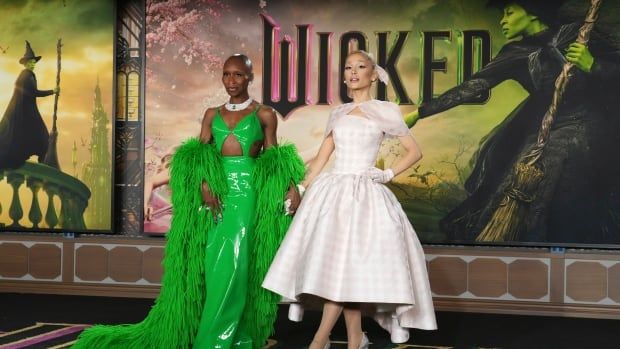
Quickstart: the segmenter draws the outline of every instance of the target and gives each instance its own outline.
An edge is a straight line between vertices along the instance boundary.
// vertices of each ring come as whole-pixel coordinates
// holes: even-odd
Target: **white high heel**
[[[369,340],[365,333],[363,331],[363,336],[361,341],[360,344],[359,349],[368,349],[369,347]]]
[[[304,308],[298,303],[290,303],[289,308],[288,315],[288,319],[295,322],[301,322],[303,319],[304,312]]]
[[[393,343],[404,343],[408,341],[409,339],[409,330],[400,326],[399,322],[397,317],[392,317],[392,322],[390,331],[392,344]]]

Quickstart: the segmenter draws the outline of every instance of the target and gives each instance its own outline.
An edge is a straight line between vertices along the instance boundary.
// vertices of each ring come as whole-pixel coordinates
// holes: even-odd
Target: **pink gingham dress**
[[[360,174],[375,164],[380,145],[385,136],[407,136],[409,131],[396,104],[375,100],[358,104],[348,103],[335,108],[331,113],[325,135],[333,134],[335,146],[335,158],[333,170],[319,175],[309,187],[264,281],[262,286],[291,300],[299,300],[302,295],[311,295],[337,302],[371,303],[375,319],[388,330],[395,318],[401,327],[436,329],[436,324],[423,250],[413,228],[396,197],[387,187]],[[363,116],[347,115],[357,107],[363,112]]]

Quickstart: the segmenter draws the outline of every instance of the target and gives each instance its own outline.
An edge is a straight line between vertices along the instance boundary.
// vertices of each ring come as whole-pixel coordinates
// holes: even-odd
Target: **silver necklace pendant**
[[[252,102],[253,101],[252,98],[249,98],[249,99],[241,103],[231,103],[229,102],[225,104],[225,108],[230,111],[234,111],[246,109]]]

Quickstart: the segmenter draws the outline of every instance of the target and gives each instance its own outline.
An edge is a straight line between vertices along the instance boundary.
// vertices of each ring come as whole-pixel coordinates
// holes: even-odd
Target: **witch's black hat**
[[[495,7],[501,9],[507,5],[514,3],[520,5],[528,13],[536,16],[544,23],[551,26],[559,24],[558,11],[567,0],[487,0],[487,7]]]
[[[26,39],[26,50],[23,57],[19,60],[19,64],[24,64],[30,60],[33,59],[37,62],[41,59],[41,56],[35,56],[35,54],[32,49],[30,44]]]

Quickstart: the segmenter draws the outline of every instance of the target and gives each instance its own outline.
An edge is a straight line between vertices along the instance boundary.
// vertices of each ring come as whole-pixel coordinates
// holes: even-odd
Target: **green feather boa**
[[[110,326],[95,326],[83,332],[72,348],[127,348],[131,349],[158,348],[166,349],[177,348],[185,349],[191,347],[197,331],[207,288],[204,276],[205,246],[208,234],[214,227],[212,215],[207,213],[199,214],[197,209],[202,205],[201,186],[203,181],[207,182],[211,191],[216,195],[222,197],[226,194],[227,186],[220,155],[213,145],[201,143],[197,138],[191,138],[176,151],[171,164],[171,177],[172,201],[174,212],[165,250],[164,267],[165,271],[160,294],[148,316],[138,324]],[[291,183],[298,183],[304,178],[304,165],[293,144],[269,147],[257,159],[253,179],[257,194],[257,204],[256,225],[251,254],[247,301],[242,321],[253,340],[254,349],[262,348],[273,329],[279,297],[261,287],[262,281],[291,221],[291,217],[283,215],[283,198]]]
[[[252,179],[257,192],[257,208],[255,223],[255,230],[252,245],[252,253],[250,259],[250,270],[248,284],[248,296],[246,300],[246,308],[242,319],[254,343],[254,349],[260,349],[273,332],[273,324],[276,320],[277,310],[277,304],[282,297],[261,287],[264,278],[291,222],[292,217],[283,214],[283,201],[286,193],[291,184],[301,183],[305,175],[305,167],[294,146],[290,144],[271,147],[265,150],[257,160]]]

